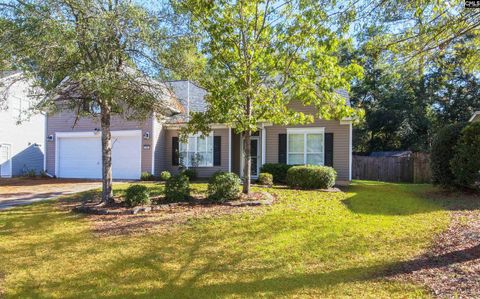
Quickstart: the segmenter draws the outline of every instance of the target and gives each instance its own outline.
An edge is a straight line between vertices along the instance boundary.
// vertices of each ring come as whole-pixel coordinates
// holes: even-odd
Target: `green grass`
[[[241,213],[227,216],[197,218],[169,230],[141,235],[99,237],[92,234],[90,222],[83,216],[62,210],[52,201],[0,212],[0,289],[5,297],[117,298],[132,297],[188,298],[291,297],[372,297],[429,297],[422,287],[385,279],[382,273],[396,264],[411,259],[429,245],[435,233],[445,228],[450,220],[444,207],[446,199],[429,199],[424,196],[434,187],[427,185],[393,184],[370,182],[355,182],[346,193],[328,193],[277,188],[272,190],[280,199],[274,206],[262,208],[264,213]],[[163,184],[147,183],[155,195],[162,192]],[[115,192],[121,193],[128,185],[118,185]],[[194,188],[204,191],[206,184],[196,184]]]

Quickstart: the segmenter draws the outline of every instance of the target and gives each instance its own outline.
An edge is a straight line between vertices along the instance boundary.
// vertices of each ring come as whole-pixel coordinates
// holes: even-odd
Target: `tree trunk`
[[[113,202],[112,177],[112,154],[111,133],[110,129],[111,113],[110,108],[105,105],[101,106],[101,111],[102,147],[102,203],[108,204]]]
[[[243,193],[245,194],[249,194],[250,190],[251,172],[251,138],[251,133],[250,131],[246,131],[243,135],[244,149],[244,159],[243,180]]]

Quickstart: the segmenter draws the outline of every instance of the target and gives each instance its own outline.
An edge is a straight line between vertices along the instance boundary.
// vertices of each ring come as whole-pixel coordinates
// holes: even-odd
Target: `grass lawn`
[[[354,182],[347,193],[329,193],[275,188],[270,190],[278,196],[278,202],[270,207],[260,207],[261,213],[246,212],[216,217],[193,218],[186,224],[177,225],[168,230],[132,235],[99,236],[92,233],[92,223],[87,217],[60,209],[56,202],[47,202],[0,212],[0,296],[11,297],[111,298],[140,297],[182,298],[243,297],[402,297],[429,297],[428,293],[421,287],[382,278],[383,272],[397,263],[411,259],[429,245],[435,233],[445,228],[449,222],[448,212],[443,208],[445,201],[426,198],[425,194],[434,188],[428,185],[394,184],[371,182]],[[163,185],[147,184],[156,194],[161,193]],[[195,184],[198,190],[206,190],[206,184]],[[116,185],[117,193],[126,185]]]

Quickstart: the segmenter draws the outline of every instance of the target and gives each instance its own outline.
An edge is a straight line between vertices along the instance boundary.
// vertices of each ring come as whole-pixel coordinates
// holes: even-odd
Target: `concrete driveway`
[[[101,182],[97,181],[76,180],[66,179],[48,179],[26,178],[13,178],[9,179],[0,179],[0,210],[16,206],[29,204],[40,201],[54,198],[59,196],[81,192],[101,187]]]

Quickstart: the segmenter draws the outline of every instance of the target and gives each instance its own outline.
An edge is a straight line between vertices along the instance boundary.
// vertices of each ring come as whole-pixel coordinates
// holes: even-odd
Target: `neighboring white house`
[[[480,111],[476,111],[472,116],[469,121],[471,122],[480,121]]]
[[[45,119],[45,115],[36,115],[31,117],[26,120],[26,111],[32,102],[28,95],[30,86],[26,80],[19,80],[21,73],[0,73],[0,92],[2,93],[0,99],[0,177],[7,177],[18,176],[34,170],[37,174],[44,169]],[[20,123],[18,123],[20,119],[25,119]]]

